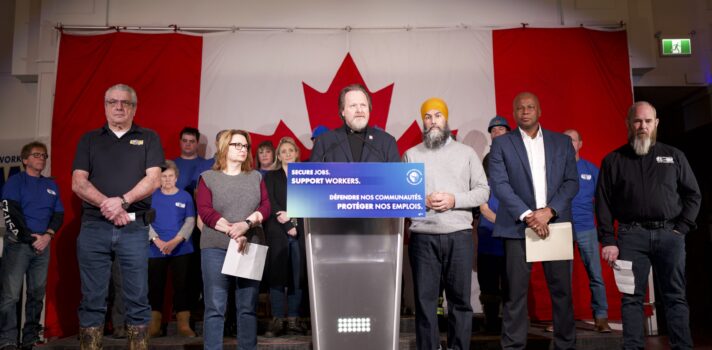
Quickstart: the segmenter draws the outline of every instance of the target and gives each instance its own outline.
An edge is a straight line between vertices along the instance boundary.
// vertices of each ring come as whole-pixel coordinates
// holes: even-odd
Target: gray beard
[[[426,148],[431,149],[437,149],[443,146],[447,141],[451,134],[451,132],[447,124],[444,129],[440,130],[439,128],[432,128],[429,130],[423,130],[423,142]]]
[[[651,146],[655,144],[655,142],[652,137],[637,137],[637,136],[632,139],[631,145],[637,155],[642,156],[646,155],[649,151]]]

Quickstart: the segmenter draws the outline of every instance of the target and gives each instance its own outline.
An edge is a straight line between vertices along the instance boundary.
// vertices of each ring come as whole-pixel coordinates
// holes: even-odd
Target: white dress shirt
[[[523,129],[519,128],[522,139],[527,152],[527,156],[531,172],[536,204],[536,209],[544,208],[547,204],[546,200],[547,196],[546,171],[546,164],[544,142],[542,130],[540,124],[536,134],[532,139]],[[528,210],[520,215],[520,220],[524,221],[524,218],[532,212],[532,210]]]

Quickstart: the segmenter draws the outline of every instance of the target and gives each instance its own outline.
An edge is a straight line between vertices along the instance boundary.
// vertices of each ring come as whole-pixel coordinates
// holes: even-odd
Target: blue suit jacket
[[[362,153],[360,160],[354,160],[352,154],[347,136],[347,131],[345,125],[340,128],[326,132],[321,135],[316,139],[310,158],[310,162],[400,162],[400,157],[395,138],[386,132],[376,128],[368,127],[366,131]]]
[[[537,210],[531,172],[527,152],[518,127],[511,132],[494,139],[490,152],[489,167],[493,193],[500,202],[493,231],[493,237],[514,238],[523,239],[526,226],[519,218],[526,210]],[[553,132],[542,128],[545,152],[547,193],[547,206],[553,208],[558,215],[551,222],[568,222],[572,221],[571,208],[571,201],[578,191],[578,176],[574,151],[570,137],[563,134]]]

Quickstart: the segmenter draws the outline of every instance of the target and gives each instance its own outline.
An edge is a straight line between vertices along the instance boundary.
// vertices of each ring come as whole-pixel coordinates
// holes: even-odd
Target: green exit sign
[[[674,38],[668,38],[664,39],[661,39],[662,56],[691,56],[691,39],[687,38],[682,38],[678,39]]]

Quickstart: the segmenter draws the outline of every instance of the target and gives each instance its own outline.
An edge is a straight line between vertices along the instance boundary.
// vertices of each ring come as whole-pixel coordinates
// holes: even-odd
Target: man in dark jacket
[[[701,194],[695,177],[683,152],[675,148],[656,141],[658,121],[654,107],[649,102],[639,101],[629,108],[627,121],[629,142],[607,155],[603,160],[595,197],[599,239],[603,247],[601,257],[613,267],[618,259],[632,262],[632,269],[635,279],[634,294],[622,294],[623,349],[641,349],[645,347],[643,303],[648,283],[647,281],[651,265],[661,292],[661,300],[665,309],[671,349],[692,349],[693,345],[689,325],[689,310],[686,298],[685,257],[685,235],[696,227],[695,221],[701,205]],[[615,235],[614,221],[618,221],[618,236]]]
[[[339,98],[339,110],[340,116],[344,123],[342,127],[322,133],[316,140],[310,158],[310,162],[399,162],[400,158],[395,138],[386,132],[378,128],[368,126],[372,107],[370,95],[363,86],[355,84],[345,87],[341,92]]]

